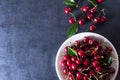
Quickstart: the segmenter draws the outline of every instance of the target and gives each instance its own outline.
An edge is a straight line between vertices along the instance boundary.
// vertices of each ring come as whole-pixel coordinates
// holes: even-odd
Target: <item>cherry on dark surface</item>
[[[88,15],[87,13],[87,18],[88,20],[92,19],[93,16],[90,12]]]
[[[102,3],[104,1],[102,0],[96,0],[100,3]]]
[[[70,25],[71,24],[74,24],[75,22],[74,18],[71,17],[69,20]]]
[[[86,43],[89,41],[89,37],[85,36],[83,39],[83,42]]]
[[[96,8],[94,6],[91,10],[90,8],[90,12],[93,14],[95,14],[96,10]]]
[[[64,55],[63,59],[66,61],[69,60],[69,56],[68,55]]]
[[[64,11],[67,15],[68,14],[71,12],[71,8],[67,7],[64,9]]]
[[[100,22],[99,18],[94,18],[94,20],[93,20],[95,24],[98,24]]]
[[[97,61],[95,61],[92,63],[94,67],[99,67],[100,65],[101,64]]]
[[[84,23],[85,23],[83,19],[80,19],[78,22],[80,26],[84,25]]]
[[[61,66],[64,67],[67,65],[66,61],[63,60],[61,63]]]
[[[75,56],[71,56],[71,60],[72,62],[76,62],[77,58]]]
[[[108,19],[104,16],[103,15],[100,19],[102,23],[105,23],[107,20]]]
[[[64,68],[63,71],[64,74],[68,74],[68,72],[67,68]]]
[[[76,75],[76,79],[78,80],[82,80],[83,76],[80,72],[77,72]]]
[[[92,31],[92,32],[96,30],[96,26],[92,24],[91,26],[90,24],[90,31]]]
[[[89,7],[87,6],[83,6],[82,9],[83,12],[88,12]]]
[[[72,69],[73,70],[77,70],[78,65],[76,63],[72,63],[71,67]]]

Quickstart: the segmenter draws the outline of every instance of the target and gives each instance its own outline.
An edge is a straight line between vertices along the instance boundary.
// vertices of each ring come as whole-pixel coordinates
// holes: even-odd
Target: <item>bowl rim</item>
[[[60,80],[62,80],[59,74],[57,64],[58,66],[58,61],[57,61],[61,50],[62,48],[65,44],[65,43],[69,42],[69,40],[78,36],[78,35],[87,34],[93,35],[97,35],[108,42],[111,46],[116,54],[118,55],[117,51],[116,50],[116,49],[112,43],[105,37],[97,33],[91,32],[80,32],[82,33],[78,33],[72,36],[65,40],[59,48],[57,52],[57,54],[55,60],[55,67],[57,75]],[[117,69],[115,75],[114,74],[114,79],[115,79],[118,73],[119,69],[119,63],[118,56],[117,57],[117,61],[118,65],[117,63]]]

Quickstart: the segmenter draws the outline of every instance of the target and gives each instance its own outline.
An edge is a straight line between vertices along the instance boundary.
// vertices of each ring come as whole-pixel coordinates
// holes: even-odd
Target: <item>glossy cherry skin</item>
[[[99,18],[94,18],[94,20],[93,20],[95,24],[98,24],[100,22]]]
[[[75,22],[74,18],[70,18],[69,21],[70,24],[74,24]]]
[[[64,11],[67,15],[68,14],[71,12],[71,8],[67,7],[64,9]]]
[[[62,61],[61,64],[62,67],[65,67],[67,65],[66,61]]]
[[[63,59],[66,61],[69,60],[69,56],[68,55],[64,55]]]
[[[95,14],[96,10],[95,6],[94,8],[90,9],[90,12],[93,14]]]
[[[105,23],[107,20],[108,19],[104,16],[103,15],[100,19],[102,23]]]
[[[84,23],[85,23],[83,19],[80,19],[78,22],[80,26],[84,25]]]
[[[76,63],[72,63],[71,67],[72,69],[73,70],[77,70],[78,65]]]
[[[102,3],[104,1],[102,0],[96,0],[100,3]]]
[[[90,31],[92,31],[92,32],[96,30],[96,26],[94,25],[90,25]]]
[[[80,57],[83,57],[84,55],[83,51],[82,50],[78,50],[78,52],[77,52]]]
[[[89,7],[87,6],[83,6],[82,9],[83,12],[88,12]]]
[[[87,18],[88,20],[92,19],[93,15],[89,13],[88,15],[87,13]]]
[[[100,65],[101,64],[97,61],[95,61],[92,63],[94,67],[99,67]]]
[[[77,80],[81,80],[83,77],[81,73],[79,72],[77,72],[76,75]]]

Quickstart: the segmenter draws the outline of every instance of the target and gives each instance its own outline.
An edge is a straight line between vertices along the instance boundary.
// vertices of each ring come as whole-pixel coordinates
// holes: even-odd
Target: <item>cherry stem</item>
[[[85,32],[88,32],[89,30],[89,28],[87,28]]]
[[[72,13],[69,14],[74,18],[74,19],[76,23],[76,18],[74,14]]]
[[[102,13],[105,15],[106,15],[104,11],[106,9],[105,8],[101,9],[101,10],[97,17],[101,17],[100,16]]]
[[[95,5],[91,0],[87,0],[95,7],[99,6],[97,5]]]
[[[81,0],[79,0],[76,6],[77,7],[79,7],[79,4]]]

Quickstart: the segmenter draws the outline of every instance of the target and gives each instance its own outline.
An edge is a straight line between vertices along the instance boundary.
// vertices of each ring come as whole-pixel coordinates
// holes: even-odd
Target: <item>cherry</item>
[[[76,70],[78,66],[77,65],[76,63],[72,63],[71,68],[73,69],[71,70]]]
[[[64,9],[64,11],[67,15],[68,14],[71,12],[71,8],[67,7]]]
[[[102,3],[104,1],[102,0],[96,0],[100,3]]]
[[[67,66],[69,66],[70,67],[72,63],[72,61],[70,60],[67,61]]]
[[[84,23],[85,23],[83,19],[80,19],[78,22],[80,26],[84,25]]]
[[[77,61],[76,59],[76,64],[81,65],[82,63],[82,59],[78,59]]]
[[[83,77],[81,73],[79,72],[77,72],[76,75],[77,80],[81,80]]]
[[[99,59],[100,61],[100,56],[98,55],[96,56],[94,56],[94,60],[98,61]]]
[[[75,20],[71,17],[69,20],[70,25],[71,24],[74,24],[75,22]]]
[[[64,55],[63,59],[66,61],[69,60],[69,56],[68,55]]]
[[[94,61],[93,64],[94,67],[99,67],[100,65],[101,64],[97,61]]]
[[[83,39],[83,42],[86,43],[90,40],[89,39],[86,35]]]
[[[98,50],[102,49],[102,46],[99,44],[97,44],[96,47]]]
[[[95,67],[96,71],[101,72],[104,70],[100,67],[96,67],[96,69]]]
[[[94,43],[94,39],[89,39],[88,43],[91,45],[95,44]]]
[[[87,6],[83,6],[82,9],[83,12],[88,12],[89,7]]]
[[[111,53],[112,49],[111,47],[107,47],[106,49],[108,53]]]
[[[88,20],[92,19],[93,15],[89,13],[88,15],[87,13],[87,18]]]
[[[94,20],[93,20],[95,24],[98,24],[100,22],[99,18],[94,18]]]
[[[71,74],[68,78],[68,80],[74,80],[73,76]]]
[[[68,52],[68,47],[65,47],[64,50],[67,54]]]
[[[74,45],[77,46],[81,43],[77,40],[77,42],[76,40]]]
[[[109,68],[109,73],[111,74],[115,73],[115,68]]]
[[[104,16],[103,16],[100,18],[102,23],[105,23],[107,20],[108,19]]]
[[[93,15],[96,11],[96,8],[94,6],[91,10],[90,8],[90,11]]]
[[[76,62],[77,58],[74,56],[72,56],[71,59],[72,62]]]
[[[87,66],[89,65],[89,60],[87,58],[84,62],[84,65]]]
[[[87,76],[85,76],[84,75],[83,80],[88,80]]]
[[[67,74],[68,73],[66,68],[64,68],[63,71],[64,74]]]
[[[72,75],[73,73],[73,71],[69,71],[68,74],[68,75]]]
[[[84,55],[83,51],[82,50],[78,50],[78,52],[77,52],[80,57],[83,57]]]
[[[90,77],[93,77],[94,75],[94,71],[90,71],[90,74],[89,72]]]
[[[94,55],[98,55],[98,51],[97,50],[93,50],[92,52]]]
[[[90,25],[90,31],[92,31],[92,32],[96,30],[96,26],[94,25]]]
[[[93,68],[93,66],[89,66],[88,69],[89,70],[91,71]]]
[[[66,61],[62,61],[61,64],[62,67],[65,67],[67,65]]]

